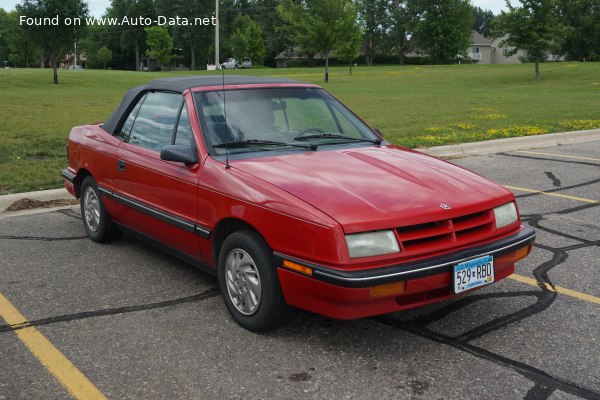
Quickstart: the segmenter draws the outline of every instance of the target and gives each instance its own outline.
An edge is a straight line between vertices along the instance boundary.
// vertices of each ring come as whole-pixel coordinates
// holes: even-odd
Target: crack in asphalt
[[[66,322],[104,316],[124,314],[134,312],[144,311],[170,307],[176,305],[200,301],[219,296],[220,292],[218,288],[212,288],[197,294],[170,300],[145,304],[120,307],[90,311],[87,311],[71,314],[62,315],[31,321],[27,323],[16,325],[0,325],[0,333],[5,332],[10,332],[25,328],[32,326],[39,326],[62,322]]]
[[[502,152],[496,154],[498,155],[516,158],[520,158],[532,160],[537,161],[548,161],[561,163],[574,164],[597,167],[600,168],[600,164],[596,163],[589,162],[583,161],[576,161],[571,159],[565,160],[567,159],[561,159],[549,158],[541,156],[538,157],[534,156],[529,156],[517,154],[510,153],[506,153]]]
[[[562,184],[560,179],[557,178],[552,172],[548,171],[543,173],[547,174],[546,175],[552,182],[555,187],[561,187]]]
[[[388,315],[373,317],[371,319],[388,326],[399,329],[417,336],[450,346],[468,353],[477,357],[511,369],[532,382],[536,385],[542,385],[553,390],[557,389],[570,394],[578,396],[585,399],[596,400],[600,400],[600,393],[594,391],[583,387],[571,382],[550,375],[544,371],[521,362],[511,359],[474,345],[467,343],[462,343],[457,341],[452,337],[444,335],[420,326],[413,325],[409,323],[396,321]]]
[[[476,293],[472,294],[467,297],[462,297],[455,301],[430,313],[412,320],[411,322],[416,323],[421,326],[426,326],[441,320],[453,313],[469,305],[476,303],[481,300],[485,300],[495,298],[516,297],[537,296],[538,291],[530,290],[532,291],[511,292],[489,293],[481,294],[483,293]]]
[[[26,236],[0,236],[0,239],[13,240],[30,240],[47,241],[51,242],[52,241],[64,241],[79,240],[88,239],[88,236],[66,237],[48,237]]]
[[[514,196],[519,199],[523,198],[543,195],[549,193],[559,193],[567,190],[580,188],[600,183],[600,178],[595,180],[572,185],[568,186],[564,186],[554,189],[546,190],[542,190],[542,191],[518,195]],[[591,203],[596,205],[599,203]]]
[[[60,210],[56,210],[55,213],[59,213],[72,218],[81,220],[82,219],[80,213],[72,209],[62,209]]]
[[[553,388],[544,386],[540,384],[535,384],[526,395],[523,400],[544,400],[549,398],[554,393],[555,389]]]

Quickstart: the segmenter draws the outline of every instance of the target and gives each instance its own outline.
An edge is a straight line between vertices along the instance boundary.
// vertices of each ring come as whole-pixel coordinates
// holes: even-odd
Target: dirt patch
[[[45,201],[41,201],[27,198],[23,198],[16,201],[9,206],[5,211],[17,211],[30,209],[43,208],[49,208],[61,206],[65,206],[78,204],[80,200],[74,199],[61,199]]]

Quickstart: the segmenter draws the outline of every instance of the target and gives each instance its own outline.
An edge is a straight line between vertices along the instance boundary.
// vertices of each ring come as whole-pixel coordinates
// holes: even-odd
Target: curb
[[[600,140],[600,129],[591,130],[567,132],[521,137],[501,139],[452,145],[439,146],[427,148],[419,148],[415,150],[437,157],[453,157],[475,155],[481,155],[502,152],[555,146],[559,145],[579,143]]]
[[[414,149],[420,152],[437,157],[455,157],[490,154],[501,152],[547,147],[559,145],[581,143],[600,140],[600,129],[566,132],[523,137],[500,139],[478,142],[474,142],[455,145],[449,145]],[[0,196],[0,213],[16,201],[23,198],[28,198],[41,201],[45,201],[63,199],[72,199],[72,197],[65,188],[40,191],[12,194]]]
[[[72,199],[73,197],[66,189],[63,188],[59,189],[55,189],[40,191],[20,193],[5,195],[0,196],[0,212],[5,212],[6,208],[8,207],[16,201],[20,199],[27,198],[35,200],[44,201],[56,200],[63,199]]]

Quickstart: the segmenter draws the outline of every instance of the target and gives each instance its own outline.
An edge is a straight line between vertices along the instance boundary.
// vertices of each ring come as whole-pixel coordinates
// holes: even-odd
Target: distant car
[[[82,65],[72,65],[67,69],[74,70],[80,70],[84,69]]]
[[[249,57],[248,59],[247,56],[245,59],[244,57],[238,67],[242,69],[248,69],[252,68],[252,62]]]
[[[206,76],[162,79],[131,89],[106,123],[72,128],[67,146],[68,168],[62,171],[67,190],[80,200],[83,225],[89,237],[98,243],[116,239],[123,230],[217,276],[225,305],[235,321],[251,331],[269,330],[285,319],[290,306],[341,319],[351,319],[404,310],[455,297],[506,278],[514,272],[516,262],[530,254],[536,231],[521,224],[514,195],[502,186],[448,162],[389,143],[329,93],[315,84],[275,78]]]
[[[237,62],[235,58],[230,58],[225,61],[225,62],[221,64],[221,68],[224,69],[234,69],[239,68],[238,62]]]

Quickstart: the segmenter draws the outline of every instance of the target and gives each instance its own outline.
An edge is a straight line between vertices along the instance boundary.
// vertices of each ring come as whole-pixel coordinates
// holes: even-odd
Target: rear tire
[[[121,233],[113,224],[105,209],[102,199],[95,180],[90,175],[83,180],[81,187],[80,205],[83,224],[87,234],[94,242],[103,243],[112,241],[120,237]]]
[[[272,253],[264,241],[257,233],[247,230],[235,232],[226,238],[220,251],[219,260],[219,283],[224,302],[233,319],[241,326],[251,331],[260,332],[272,329],[286,320],[289,314],[289,307],[285,302],[274,263]]]

